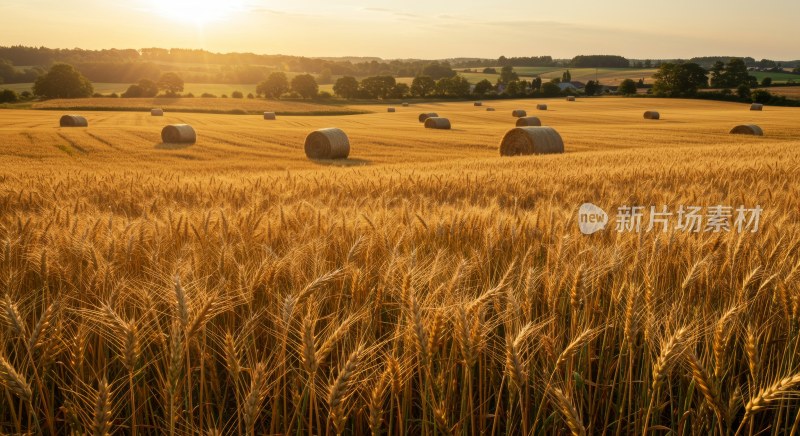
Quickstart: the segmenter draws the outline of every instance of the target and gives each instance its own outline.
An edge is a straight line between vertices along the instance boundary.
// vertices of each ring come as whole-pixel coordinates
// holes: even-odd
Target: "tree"
[[[698,88],[707,86],[708,82],[707,72],[699,65],[695,63],[664,63],[654,75],[655,81],[653,88],[653,92],[657,95],[672,97],[681,97],[694,96],[697,92]]]
[[[567,69],[562,75],[562,82],[571,82],[571,74],[569,70]]]
[[[586,84],[584,88],[584,93],[588,96],[592,96],[596,94],[599,89],[599,83],[592,80],[589,80]]]
[[[19,99],[16,93],[12,90],[8,89],[4,89],[0,94],[0,103],[14,103],[18,101]]]
[[[518,75],[513,70],[513,66],[504,66],[501,70],[499,82],[505,84],[519,79]]]
[[[514,97],[519,96],[520,92],[520,90],[519,81],[514,80],[516,81],[511,81],[507,84],[504,92],[509,96]]]
[[[411,91],[412,95],[424,98],[432,93],[436,88],[436,83],[432,77],[423,75],[414,78],[411,86]]]
[[[309,74],[302,74],[294,77],[291,82],[291,87],[292,91],[296,92],[304,98],[313,98],[317,96],[319,88],[315,78]]]
[[[274,72],[269,75],[267,79],[259,83],[256,88],[257,95],[263,95],[267,98],[271,98],[278,99],[283,94],[289,91],[289,82],[285,73],[281,72]]]
[[[746,99],[744,100],[750,99],[751,95],[751,91],[750,87],[746,84],[742,84],[737,87],[737,91],[736,92],[738,96],[742,99]]]
[[[396,99],[402,99],[410,94],[410,88],[408,84],[402,83],[397,83],[393,88],[390,93],[390,97]]]
[[[356,97],[359,89],[359,84],[356,78],[351,76],[343,76],[337,80],[333,87],[334,93],[339,96],[346,99],[351,99]]]
[[[493,89],[493,85],[492,84],[489,80],[485,79],[483,79],[475,85],[474,92],[477,95],[482,96],[484,95],[488,92]]]
[[[765,77],[761,82],[761,86],[768,87],[772,85],[772,78],[770,77]]]
[[[716,61],[713,65],[710,71],[710,83],[711,87],[718,88],[727,88],[724,75],[725,73],[725,64],[721,61]]]
[[[757,90],[751,93],[751,97],[752,101],[756,103],[767,104],[771,101],[773,97],[771,93],[765,90]]]
[[[370,98],[378,98],[387,99],[396,85],[396,81],[394,77],[390,76],[375,76],[373,77],[369,77],[362,80],[360,86],[361,90]]]
[[[238,99],[242,99],[244,98],[244,94],[242,92],[238,91],[234,91],[231,93],[231,97],[234,98]]]
[[[557,96],[561,94],[561,88],[556,83],[552,82],[548,82],[542,85],[541,90],[542,94],[547,97],[553,97]]]
[[[144,97],[144,91],[140,85],[134,84],[135,85],[130,85],[127,89],[122,95],[123,98],[140,98]]]
[[[488,68],[484,68],[482,72],[484,74],[497,74],[497,70],[496,69],[491,67],[486,67]]]
[[[71,65],[65,64],[54,64],[47,73],[39,77],[35,82],[33,88],[34,94],[46,98],[79,98],[88,97],[93,94],[93,87],[91,83]]]
[[[457,73],[454,71],[448,63],[443,63],[435,62],[430,64],[423,69],[422,75],[431,77],[432,79],[437,80],[443,78],[448,78],[456,76]]]
[[[159,89],[157,83],[149,79],[141,79],[138,83],[138,85],[141,89],[142,93],[141,97],[155,97],[158,93]]]
[[[542,85],[542,81],[541,77],[537,76],[531,81],[531,87],[532,89],[537,91],[541,89]]]
[[[173,96],[184,91],[184,82],[182,78],[173,72],[169,72],[161,75],[157,83],[158,89],[164,91],[166,95]]]
[[[631,79],[626,79],[619,83],[618,93],[624,95],[635,95],[637,92],[637,87],[635,82]]]

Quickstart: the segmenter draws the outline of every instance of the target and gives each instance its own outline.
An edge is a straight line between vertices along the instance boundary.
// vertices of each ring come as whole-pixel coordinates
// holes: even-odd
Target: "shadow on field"
[[[318,165],[325,166],[350,167],[357,166],[365,166],[371,163],[369,160],[354,158],[349,158],[347,159],[311,159],[311,163],[312,162]]]
[[[165,143],[161,142],[163,143],[156,144],[155,148],[157,149],[166,150],[178,150],[187,148],[193,145],[194,144],[188,143]]]

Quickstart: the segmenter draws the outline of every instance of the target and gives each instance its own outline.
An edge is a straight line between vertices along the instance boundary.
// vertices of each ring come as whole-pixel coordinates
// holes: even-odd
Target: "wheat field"
[[[267,122],[255,116],[168,113],[163,118],[137,112],[86,112],[89,129],[61,129],[55,111],[0,111],[0,386],[0,434],[349,434],[546,434],[796,434],[800,423],[800,207],[800,109],[770,107],[751,113],[746,105],[698,101],[607,98],[547,101],[550,111],[534,111],[536,101],[420,104],[387,113],[384,106],[361,107],[374,113],[347,116],[283,117]],[[587,237],[578,230],[578,206],[591,201],[612,214],[621,205],[759,206],[765,210],[758,232],[618,232],[611,228]],[[524,108],[561,133],[565,154],[500,158],[498,141],[515,124],[510,111]],[[336,126],[348,132],[352,147],[348,161],[308,161],[303,154],[303,139],[313,129]],[[181,121],[194,125],[198,143],[179,147],[159,143],[161,126]],[[453,122],[451,131],[425,130],[417,120],[419,112],[435,112]],[[759,124],[767,136],[760,138],[727,134],[736,124]],[[661,121],[643,120],[643,111],[659,110]]]

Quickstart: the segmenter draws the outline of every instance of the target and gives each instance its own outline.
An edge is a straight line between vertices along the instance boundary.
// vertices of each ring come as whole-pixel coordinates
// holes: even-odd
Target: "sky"
[[[756,4],[748,0],[704,0],[635,1],[625,0],[522,1],[420,0],[317,0],[288,2],[284,0],[129,0],[122,2],[103,0],[0,0],[0,44],[92,49],[162,47],[194,48],[220,52],[245,52],[310,56],[373,56],[387,59],[400,58],[438,59],[460,57],[538,56],[545,55],[567,59],[579,54],[613,54],[633,58],[685,58],[715,55],[791,60],[800,59],[800,0],[761,0]]]

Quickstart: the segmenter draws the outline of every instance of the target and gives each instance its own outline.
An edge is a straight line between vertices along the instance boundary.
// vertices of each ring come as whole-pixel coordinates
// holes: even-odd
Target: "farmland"
[[[58,128],[58,110],[0,110],[0,368],[0,433],[22,433],[67,428],[78,434],[97,433],[252,434],[640,434],[668,429],[694,435],[798,428],[800,296],[800,185],[800,109],[768,107],[755,113],[742,104],[668,99],[579,98],[577,102],[532,100],[412,104],[387,114],[385,105],[359,105],[360,115],[284,116],[269,122],[257,116],[167,112],[163,119],[144,112],[91,111],[87,130]],[[762,226],[754,232],[615,231],[614,226],[589,237],[578,232],[577,209],[589,201],[613,214],[619,206],[762,206]],[[565,154],[500,158],[499,140],[514,124],[512,109],[525,109],[559,131],[565,143]],[[351,152],[347,161],[309,161],[303,153],[303,139],[312,130],[335,125],[350,136]],[[168,123],[190,123],[199,139],[194,145],[161,144],[159,132]],[[452,121],[453,130],[427,130],[416,120],[420,112],[435,112]],[[329,106],[269,106],[274,102],[255,101],[252,110],[327,111]],[[766,137],[732,136],[727,133],[736,124],[759,124]],[[101,105],[110,98],[52,103],[51,108]],[[642,120],[644,110],[659,110],[660,121]],[[193,100],[205,107],[229,102]]]

